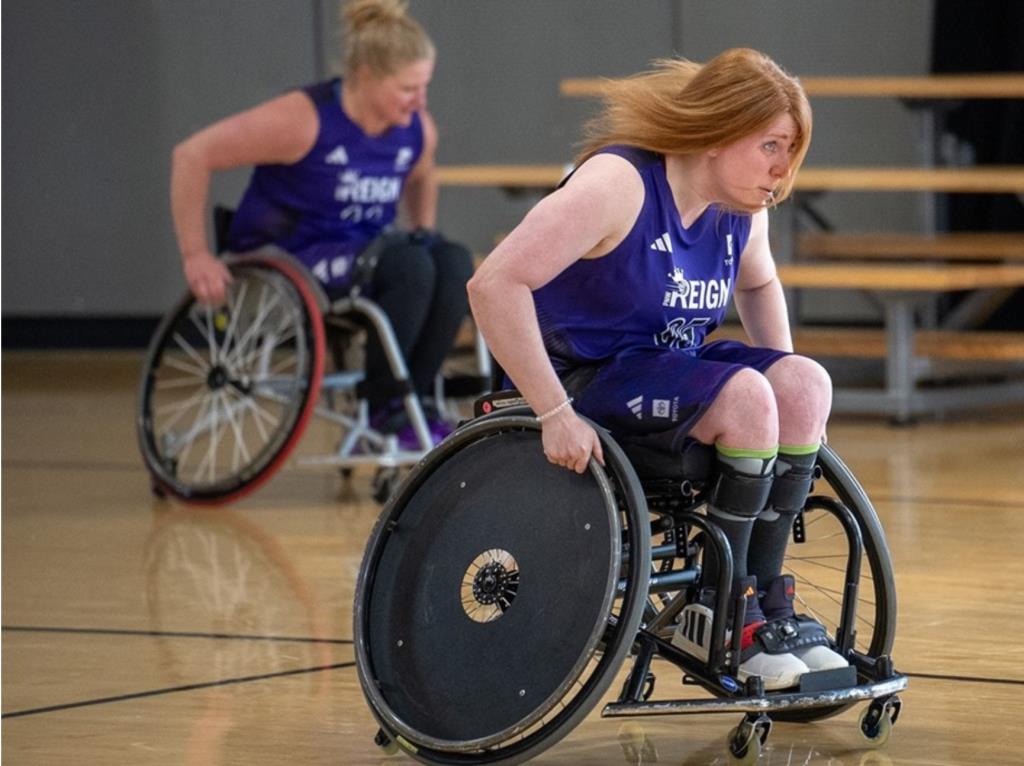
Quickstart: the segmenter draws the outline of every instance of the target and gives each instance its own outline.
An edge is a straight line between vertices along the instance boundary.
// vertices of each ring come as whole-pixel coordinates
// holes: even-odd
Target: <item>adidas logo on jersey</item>
[[[339,165],[346,165],[349,161],[345,147],[343,145],[339,145],[329,153],[325,159],[326,164]]]
[[[659,251],[673,253],[673,248],[669,232],[665,232],[650,245],[650,249]]]
[[[627,405],[636,417],[641,420],[643,419],[642,411],[643,407],[643,396],[641,395],[631,400],[627,401]]]

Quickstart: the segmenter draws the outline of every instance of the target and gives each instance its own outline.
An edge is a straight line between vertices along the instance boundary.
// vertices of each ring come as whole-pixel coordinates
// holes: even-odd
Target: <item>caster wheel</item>
[[[151,493],[156,497],[160,499],[167,499],[167,493],[163,486],[156,481],[151,479],[150,485]]]
[[[886,706],[873,703],[860,716],[859,723],[860,731],[872,747],[880,747],[886,743],[892,732],[893,721]]]
[[[386,755],[392,755],[398,752],[399,748],[398,743],[380,728],[374,738],[374,742]]]
[[[729,763],[735,766],[751,766],[757,762],[761,753],[763,741],[767,736],[767,732],[761,730],[759,726],[745,721],[731,730],[728,736],[729,744]]]

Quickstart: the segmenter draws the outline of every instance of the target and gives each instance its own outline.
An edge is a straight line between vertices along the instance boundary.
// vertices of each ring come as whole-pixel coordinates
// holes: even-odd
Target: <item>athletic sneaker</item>
[[[756,577],[750,576],[739,580],[735,587],[746,596],[745,623],[741,639],[741,660],[738,670],[739,681],[744,682],[751,676],[761,676],[766,690],[776,690],[796,686],[800,676],[809,671],[808,665],[791,653],[767,648],[758,637],[758,630],[766,624],[757,598]],[[714,614],[712,609],[700,603],[691,603],[682,610],[679,624],[672,638],[673,645],[703,662],[707,662],[710,652],[711,628]],[[727,643],[731,632],[727,631]]]
[[[765,618],[769,623],[779,620],[798,620],[801,632],[813,633],[818,631],[808,630],[808,623],[813,622],[808,616],[802,614],[798,619],[794,609],[795,589],[795,581],[792,575],[780,575],[769,582],[765,590],[759,594],[761,607]],[[824,641],[819,638],[817,644],[791,649],[792,654],[800,659],[812,671],[828,670],[847,667],[849,663],[840,655],[827,646],[827,636]],[[819,627],[821,636],[825,635],[824,629],[815,623],[811,628]]]
[[[454,431],[453,427],[445,421],[437,418],[427,418],[427,425],[432,441],[432,446],[436,446]],[[409,423],[397,432],[398,444],[402,450],[414,451],[422,449],[421,443],[411,423]]]
[[[370,418],[370,427],[382,434],[396,434],[399,448],[405,451],[417,451],[423,448],[410,421],[402,400],[394,399],[375,409]],[[432,442],[431,446],[435,446],[453,432],[454,428],[428,407],[425,407],[427,424]]]

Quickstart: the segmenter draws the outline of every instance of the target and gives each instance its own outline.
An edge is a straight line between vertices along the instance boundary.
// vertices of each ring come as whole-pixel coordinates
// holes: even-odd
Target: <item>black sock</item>
[[[747,566],[748,573],[755,575],[761,590],[782,573],[785,553],[795,517],[802,510],[809,490],[818,449],[817,444],[806,447],[792,447],[781,445],[775,467],[775,478],[767,507],[754,524],[750,539]]]

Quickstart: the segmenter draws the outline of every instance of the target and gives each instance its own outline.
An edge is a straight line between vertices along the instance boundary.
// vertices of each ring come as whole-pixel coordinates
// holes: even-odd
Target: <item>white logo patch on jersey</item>
[[[326,164],[339,165],[347,165],[349,160],[346,149],[343,145],[339,145],[328,154],[325,160]]]
[[[669,321],[664,330],[654,335],[654,342],[655,346],[677,349],[693,348],[699,345],[697,338],[697,328],[708,325],[711,321],[711,317],[698,317],[692,319],[676,318]]]
[[[399,172],[407,170],[413,155],[413,150],[409,147],[401,147],[396,155],[395,164],[395,171]]]
[[[401,193],[402,177],[384,176],[361,176],[357,170],[350,169],[338,174],[338,183],[335,189],[335,201],[347,203],[375,204],[373,203],[388,204],[397,201]]]
[[[650,249],[659,251],[673,253],[673,248],[669,232],[665,232],[650,245]]]
[[[643,416],[642,412],[643,406],[643,395],[639,396],[626,402],[627,405],[631,411],[638,419],[642,420]]]

